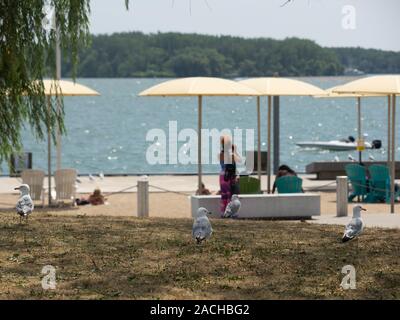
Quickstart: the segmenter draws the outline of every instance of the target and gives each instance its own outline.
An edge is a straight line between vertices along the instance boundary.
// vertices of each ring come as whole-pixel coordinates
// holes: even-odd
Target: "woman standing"
[[[221,149],[219,157],[221,167],[221,171],[219,176],[221,201],[220,202],[220,212],[222,217],[224,213],[226,208],[226,207],[230,201],[233,194],[239,194],[238,181],[236,170],[236,163],[240,162],[241,160],[240,156],[237,153],[236,146],[232,144],[232,139],[228,136],[221,136]]]

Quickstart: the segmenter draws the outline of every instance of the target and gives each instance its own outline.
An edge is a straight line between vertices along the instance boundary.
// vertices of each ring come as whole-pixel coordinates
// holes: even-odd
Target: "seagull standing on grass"
[[[223,217],[226,218],[238,218],[238,214],[240,210],[241,204],[241,203],[237,194],[233,194],[231,200],[225,210]]]
[[[14,189],[20,191],[20,197],[16,205],[16,210],[20,217],[20,224],[21,222],[24,217],[27,222],[29,214],[33,212],[34,208],[34,204],[30,196],[30,189],[29,185],[25,184],[22,184],[22,185]]]
[[[202,207],[200,207],[197,212],[197,216],[194,222],[192,230],[192,234],[193,238],[197,241],[197,244],[199,244],[203,241],[211,237],[213,231],[211,225],[211,224],[207,216],[207,215],[212,213],[208,211],[208,210]]]
[[[364,226],[364,224],[361,218],[361,211],[366,211],[366,209],[362,207],[360,206],[362,205],[355,205],[353,208],[353,217],[351,221],[346,225],[344,233],[342,240],[342,242],[346,242],[353,239],[359,235],[360,235],[363,230]]]

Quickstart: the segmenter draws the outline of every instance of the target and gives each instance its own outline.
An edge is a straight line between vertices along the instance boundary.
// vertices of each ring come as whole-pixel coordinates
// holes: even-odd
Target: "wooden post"
[[[138,182],[137,191],[138,189],[137,196],[137,212],[138,217],[149,217],[149,183],[147,179],[139,179]]]
[[[348,181],[347,176],[337,176],[337,193],[336,197],[337,203],[337,217],[348,216]]]

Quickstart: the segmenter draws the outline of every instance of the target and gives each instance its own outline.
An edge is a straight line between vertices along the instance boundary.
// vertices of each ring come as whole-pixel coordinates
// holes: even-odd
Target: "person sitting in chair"
[[[276,175],[272,190],[272,193],[275,193],[276,187],[276,180],[281,177],[286,176],[297,176],[297,173],[287,165],[281,165],[278,169],[278,171]],[[304,192],[303,189],[302,191]]]

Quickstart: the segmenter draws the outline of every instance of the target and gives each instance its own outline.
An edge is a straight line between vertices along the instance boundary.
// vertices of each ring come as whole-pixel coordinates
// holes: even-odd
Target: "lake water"
[[[85,84],[101,93],[101,97],[65,97],[66,126],[68,131],[62,142],[62,163],[65,168],[70,167],[75,168],[82,174],[103,172],[113,174],[170,173],[189,173],[197,171],[197,164],[149,165],[146,159],[146,151],[152,143],[145,140],[149,130],[159,128],[168,132],[169,121],[177,121],[178,131],[187,128],[197,129],[197,98],[153,97],[138,97],[139,92],[166,79],[77,79],[79,83]],[[286,163],[300,172],[304,172],[306,164],[315,161],[333,161],[336,155],[341,160],[347,160],[349,152],[341,152],[306,150],[296,147],[296,142],[304,140],[332,140],[357,134],[356,98],[332,99],[316,99],[309,97],[281,97],[281,163]],[[256,97],[205,97],[203,104],[203,127],[209,129],[256,129]],[[386,159],[387,123],[387,98],[364,98],[362,102],[362,124],[363,132],[368,134],[368,141],[379,138],[383,143],[383,148],[379,150],[366,151],[364,157],[371,155],[377,160]],[[47,170],[47,142],[37,142],[28,130],[23,133],[24,150],[33,153],[33,167]],[[300,78],[325,89],[352,80],[348,77]],[[265,150],[267,137],[266,128],[267,111],[266,98],[262,98],[262,145]],[[204,165],[204,172],[218,172],[219,165]],[[2,166],[3,174],[7,174],[8,168],[4,162]],[[356,152],[350,152],[352,156],[357,157]],[[400,148],[396,150],[399,158]],[[178,144],[178,149],[185,143]]]

